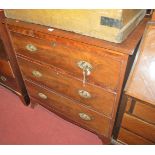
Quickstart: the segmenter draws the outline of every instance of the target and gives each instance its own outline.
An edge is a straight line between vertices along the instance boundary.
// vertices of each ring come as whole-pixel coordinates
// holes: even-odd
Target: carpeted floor
[[[0,86],[0,144],[52,144],[50,145],[55,144],[59,145],[64,144],[64,145],[69,144],[82,144],[102,144],[100,140],[96,135],[68,122],[64,120],[40,106],[38,106],[34,109],[29,108],[31,107],[26,107],[23,105],[18,97],[10,91]]]

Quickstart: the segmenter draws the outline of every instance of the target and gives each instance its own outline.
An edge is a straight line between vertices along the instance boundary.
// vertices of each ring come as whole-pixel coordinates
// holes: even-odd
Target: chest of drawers
[[[8,56],[6,52],[5,47],[3,41],[3,37],[1,32],[0,34],[0,81],[1,85],[3,85],[15,91],[17,91],[17,83],[15,81],[15,77],[10,64]],[[2,31],[4,28],[5,27],[1,24],[3,23],[0,23],[0,30]],[[1,15],[1,18],[3,18],[2,16],[2,12],[0,15]]]
[[[155,86],[154,82],[155,78],[155,71],[154,67],[155,61],[155,52],[154,54],[155,46],[154,47],[155,39],[155,23],[150,21],[147,25],[139,50],[137,57],[137,58],[134,63],[132,71],[129,77],[129,79],[125,88],[124,100],[122,100],[122,104],[120,105],[126,105],[125,110],[126,111],[121,114],[123,114],[123,118],[121,123],[121,127],[118,136],[117,140],[126,144],[155,144]]]
[[[18,66],[17,61],[15,57],[10,39],[5,22],[5,17],[3,11],[4,10],[0,10],[0,85],[1,85],[7,88],[19,96],[22,101],[25,105],[29,104],[29,99],[24,83]]]
[[[19,66],[23,76],[32,104],[40,104],[51,111],[56,113],[65,119],[70,121],[98,135],[102,140],[104,144],[109,144],[112,136],[112,132],[120,97],[124,82],[128,64],[130,64],[129,60],[135,52],[135,49],[141,37],[147,20],[145,18],[124,43],[120,44],[110,43],[105,41],[84,36],[70,32],[60,30],[49,27],[33,24],[11,19],[6,19],[7,24],[15,51]]]

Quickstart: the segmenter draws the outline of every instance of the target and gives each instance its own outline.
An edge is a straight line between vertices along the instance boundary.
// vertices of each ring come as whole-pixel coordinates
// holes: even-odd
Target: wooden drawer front
[[[98,48],[96,47],[95,51],[91,50],[87,52],[87,47],[91,48],[87,45],[84,50],[81,50],[77,48],[71,47],[70,47],[69,43],[69,39],[64,43],[59,42],[60,39],[63,40],[62,38],[58,39],[54,38],[54,36],[51,36],[51,41],[47,41],[30,37],[14,33],[12,33],[12,36],[15,48],[17,53],[23,55],[32,59],[40,61],[43,63],[45,63],[53,65],[58,68],[62,69],[75,76],[78,78],[83,79],[83,70],[76,64],[81,61],[85,61],[91,64],[92,68],[90,75],[86,78],[87,81],[116,91],[117,88],[119,84],[121,75],[121,69],[123,65],[122,61],[124,55],[105,52],[106,51],[102,48]],[[32,49],[37,51],[35,51],[31,52],[25,48],[28,45],[31,44],[37,47]],[[55,40],[53,44],[52,40]],[[68,40],[68,44],[67,43]]]
[[[155,143],[155,126],[153,125],[143,121],[133,116],[129,115],[125,113],[123,119],[122,123],[122,127],[123,127],[138,135],[143,137]]]
[[[110,117],[112,116],[113,109],[115,102],[115,96],[117,95],[108,92],[101,88],[94,85],[87,84],[83,85],[82,81],[79,80],[69,76],[69,75],[61,73],[52,69],[47,66],[38,64],[18,57],[18,62],[22,72],[25,77],[26,78],[36,82],[39,84],[44,85],[60,93],[79,101],[80,102],[99,112],[104,114]],[[83,91],[85,91],[89,94],[86,96],[79,96],[83,94],[78,94]],[[40,74],[39,77],[34,75],[33,75],[36,71]]]
[[[86,108],[87,107],[82,106],[76,102],[73,102],[73,100],[68,99],[53,92],[44,88],[42,88],[30,82],[26,81],[25,80],[26,86],[27,88],[30,96],[35,98],[39,100],[41,102],[53,108],[61,113],[66,117],[69,118],[69,119],[81,124],[81,126],[87,127],[95,132],[105,136],[107,137],[109,132],[109,130],[110,120],[107,118],[101,115],[100,115],[93,111]],[[88,115],[88,117],[92,120],[83,120],[81,117],[80,119],[80,115],[86,115],[84,114]],[[39,93],[42,93],[40,98]]]
[[[145,139],[144,138],[137,135],[123,128],[120,128],[118,139],[120,141],[126,144],[135,145],[147,145],[154,144],[152,142]]]
[[[133,114],[142,119],[148,122],[155,124],[155,107],[139,102],[136,102],[133,112]]]
[[[15,90],[17,90],[17,87],[13,73],[9,62],[5,60],[0,59],[0,83],[1,83]]]
[[[136,101],[130,97],[129,96],[126,107],[126,112],[136,116],[143,120],[153,124],[155,124],[155,107],[153,105],[140,102],[141,101]]]

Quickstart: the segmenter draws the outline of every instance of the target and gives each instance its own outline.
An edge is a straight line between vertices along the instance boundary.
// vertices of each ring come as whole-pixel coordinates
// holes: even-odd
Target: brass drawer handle
[[[81,97],[89,99],[87,98],[91,98],[91,94],[88,92],[84,90],[79,90],[78,92]]]
[[[32,73],[32,75],[38,78],[42,76],[42,75],[39,71],[35,70],[33,70]]]
[[[85,61],[79,61],[77,64],[79,68],[87,72],[86,76],[87,75],[90,75],[91,71],[93,68],[91,64]]]
[[[7,82],[7,78],[3,76],[0,76],[0,79],[5,82],[6,80]]]
[[[27,44],[26,47],[27,50],[31,52],[33,52],[37,51],[37,47],[32,44]]]
[[[86,81],[86,77],[89,76],[93,68],[91,64],[87,62],[82,60],[82,61],[77,62],[77,66],[81,69],[82,69],[83,75],[83,85],[85,85]]]
[[[47,96],[46,95],[42,93],[38,93],[38,96],[43,99],[47,99]]]
[[[88,115],[84,113],[79,113],[79,117],[84,120],[89,121],[93,119]]]

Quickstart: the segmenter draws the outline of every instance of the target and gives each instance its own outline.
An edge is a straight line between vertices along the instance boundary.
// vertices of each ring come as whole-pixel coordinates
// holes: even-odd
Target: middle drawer
[[[57,70],[48,66],[33,62],[28,60],[24,58],[18,57],[18,62],[23,75],[25,78],[36,82],[39,84],[44,85],[51,89],[52,89],[59,93],[68,96],[66,97],[72,98],[78,101],[83,104],[88,106],[93,109],[111,118],[113,113],[114,103],[115,105],[116,94],[105,91],[103,88],[87,83],[84,86],[81,80],[75,78],[65,73],[61,73]]]

